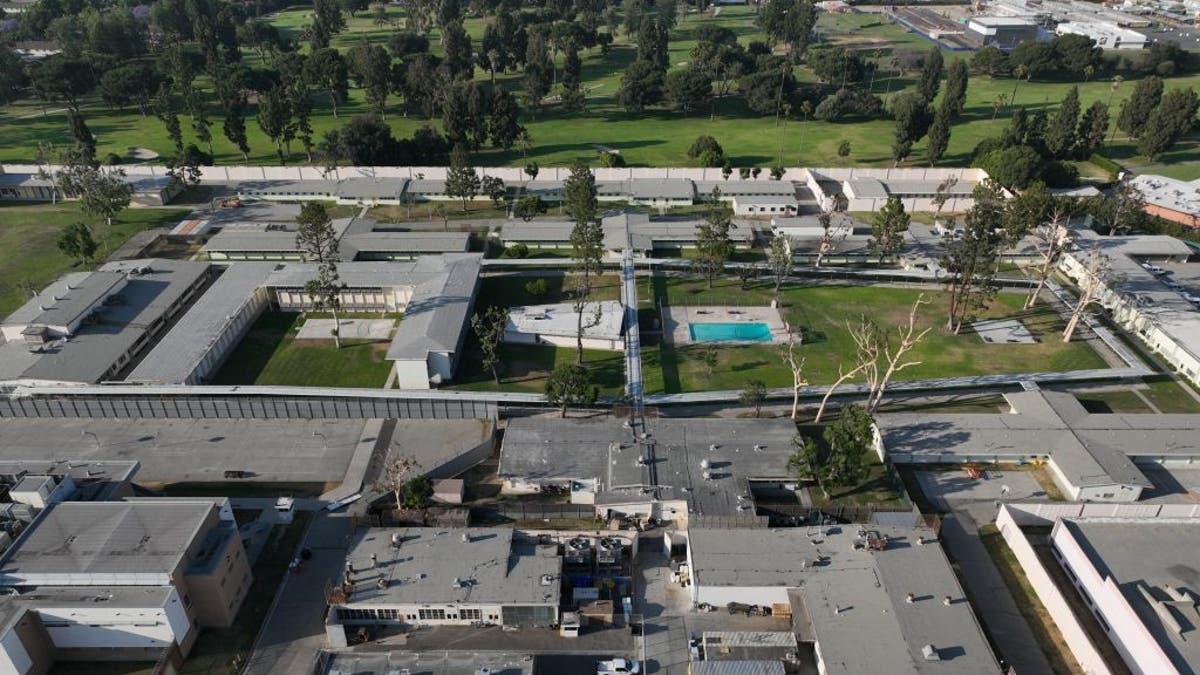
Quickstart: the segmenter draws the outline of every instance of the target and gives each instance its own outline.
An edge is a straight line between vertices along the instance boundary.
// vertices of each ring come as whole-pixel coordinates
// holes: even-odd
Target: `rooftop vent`
[[[925,660],[930,661],[941,661],[940,656],[936,647],[931,644],[927,644],[922,647],[922,653]]]
[[[554,576],[549,574],[545,574],[540,577],[540,582],[542,586],[551,586],[554,581]]]
[[[402,534],[398,533],[391,534],[391,544],[393,548],[400,548],[403,542],[404,538]]]

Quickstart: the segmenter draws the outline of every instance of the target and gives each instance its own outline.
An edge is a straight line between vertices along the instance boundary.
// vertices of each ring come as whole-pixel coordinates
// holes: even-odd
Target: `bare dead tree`
[[[780,347],[780,352],[789,365],[793,378],[792,388],[793,392],[791,415],[793,421],[798,418],[799,395],[802,388],[809,384],[804,377],[805,358],[797,353],[797,348],[801,343],[795,333],[789,332],[787,344]]]
[[[1024,304],[1024,309],[1029,309],[1034,306],[1048,279],[1057,263],[1068,237],[1068,231],[1064,224],[1066,217],[1066,211],[1060,206],[1053,210],[1049,221],[1038,225],[1030,231],[1031,237],[1036,241],[1042,257],[1040,261],[1034,269],[1038,282],[1036,286],[1032,288]]]
[[[848,370],[839,363],[839,376],[829,387],[822,399],[814,422],[820,423],[829,400],[837,389],[848,381],[860,375],[866,375],[869,391],[873,391],[874,383],[877,379],[877,368],[879,349],[879,329],[864,316],[856,327],[847,322],[847,329],[856,345],[856,365]]]
[[[1102,293],[1114,280],[1109,259],[1097,248],[1092,248],[1078,258],[1080,269],[1077,283],[1080,293],[1063,334],[1063,342],[1070,342],[1080,321],[1090,306],[1100,303]]]
[[[920,306],[930,303],[921,293],[915,301],[911,309],[907,325],[897,327],[899,342],[893,346],[889,340],[883,339],[878,346],[880,354],[883,358],[883,371],[871,388],[866,407],[867,413],[874,413],[880,404],[885,391],[893,376],[904,369],[922,363],[921,361],[905,361],[904,356],[930,332],[931,326],[918,332],[916,325]]]
[[[815,263],[814,267],[820,267],[826,255],[836,251],[841,244],[848,236],[850,232],[850,227],[836,227],[833,222],[833,212],[824,212],[817,217],[822,229]]]

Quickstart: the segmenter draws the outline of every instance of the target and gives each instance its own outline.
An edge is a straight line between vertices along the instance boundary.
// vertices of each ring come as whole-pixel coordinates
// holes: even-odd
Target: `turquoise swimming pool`
[[[694,342],[770,342],[772,338],[769,325],[765,323],[690,323],[689,328],[691,337]]]

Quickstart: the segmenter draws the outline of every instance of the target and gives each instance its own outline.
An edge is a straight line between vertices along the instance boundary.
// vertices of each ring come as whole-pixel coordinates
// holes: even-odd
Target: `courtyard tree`
[[[921,306],[929,303],[921,293],[914,302],[911,308],[907,323],[897,327],[897,341],[893,342],[881,333],[877,334],[882,338],[878,351],[880,359],[879,370],[881,374],[876,378],[865,407],[868,413],[873,413],[878,409],[888,385],[895,374],[907,368],[921,364],[922,361],[906,360],[907,354],[922,341],[932,328],[917,329],[918,317]]]
[[[777,297],[783,283],[790,275],[794,265],[790,242],[785,235],[776,233],[771,241],[768,256],[768,262],[774,282],[774,291]]]
[[[603,231],[596,216],[598,208],[596,183],[594,175],[585,163],[576,161],[563,185],[563,207],[574,224],[570,237],[573,263],[573,308],[577,316],[577,342],[576,365],[583,364],[583,337],[585,330],[591,326],[585,324],[585,310],[592,294],[594,278],[602,273],[601,260],[603,256]],[[600,319],[596,314],[595,321]]]
[[[833,383],[829,385],[820,403],[814,422],[820,423],[829,401],[837,389],[853,378],[866,374],[868,389],[875,383],[880,340],[878,327],[864,315],[856,326],[846,321],[846,328],[856,346],[855,366],[851,368],[842,363],[838,363],[838,376]]]
[[[950,294],[947,328],[957,334],[966,320],[975,312],[985,307],[996,292],[995,276],[1003,237],[1000,233],[1004,223],[1004,197],[999,185],[988,178],[974,188],[972,195],[974,204],[964,217],[964,235],[946,242],[941,264],[948,274],[947,282]]]
[[[547,205],[538,195],[526,195],[518,199],[514,207],[514,216],[522,219],[527,222],[539,215],[547,213]]]
[[[384,491],[391,494],[395,502],[396,510],[400,512],[407,510],[407,501],[405,497],[405,489],[412,477],[413,472],[419,467],[416,461],[409,457],[401,456],[389,458],[385,461],[383,469],[383,476],[380,483],[379,488]]]
[[[494,176],[484,176],[480,181],[480,191],[492,201],[494,208],[500,208],[504,201],[507,195],[507,188],[504,182],[501,178]]]
[[[789,331],[787,343],[779,348],[783,360],[787,363],[792,376],[792,402],[790,418],[794,421],[798,419],[800,390],[809,384],[804,376],[805,358],[797,352],[802,343],[795,333]]]
[[[886,259],[893,258],[898,254],[903,244],[903,234],[907,231],[910,221],[910,217],[907,213],[898,195],[889,195],[884,207],[874,214],[872,224],[872,234],[868,244],[868,251],[882,264]]]
[[[733,243],[730,237],[730,231],[734,227],[729,209],[720,199],[720,192],[718,188],[714,188],[709,200],[705,218],[696,228],[697,250],[695,264],[705,278],[708,288],[712,289],[714,280],[723,272],[725,263],[731,257],[733,250]]]
[[[503,307],[492,305],[482,312],[477,312],[472,316],[471,325],[476,335],[482,355],[481,364],[482,368],[491,372],[495,383],[499,386],[500,382],[498,367],[500,363],[500,346],[503,340],[508,316]]]
[[[331,312],[334,322],[332,333],[335,343],[335,348],[340,349],[340,323],[337,316],[341,306],[341,295],[346,286],[340,279],[337,265],[339,254],[338,238],[324,204],[317,202],[305,202],[296,218],[297,225],[296,244],[300,250],[304,260],[317,264],[316,276],[304,283],[304,292],[309,298],[314,310]]]
[[[719,363],[719,354],[715,343],[707,343],[702,356],[702,360],[705,366],[707,377],[711,378],[715,369]]]
[[[82,222],[75,222],[65,227],[57,239],[57,246],[61,252],[80,263],[87,264],[93,260],[98,249],[98,245],[93,236],[92,229]]]
[[[1100,304],[1104,292],[1116,279],[1109,258],[1098,248],[1093,248],[1076,256],[1080,270],[1077,281],[1079,294],[1062,336],[1062,342],[1070,342],[1082,318],[1092,305]]]
[[[873,443],[873,420],[870,414],[854,404],[840,407],[838,419],[826,427],[823,435],[827,448],[827,453],[820,465],[820,477],[823,484],[839,487],[852,486],[860,483],[867,477],[871,461],[869,453]]]
[[[548,377],[545,386],[545,394],[547,402],[560,409],[560,416],[565,418],[569,407],[588,404],[594,400],[589,371],[581,364],[564,363],[555,367]]]
[[[466,149],[462,144],[457,144],[451,154],[445,184],[446,196],[461,199],[463,212],[467,212],[469,202],[479,193],[481,186],[481,181],[474,167],[469,165]]]
[[[1041,220],[1029,230],[1029,234],[1038,244],[1040,260],[1032,267],[1038,283],[1030,290],[1023,307],[1028,310],[1033,307],[1046,284],[1047,280],[1056,268],[1069,234],[1066,224],[1068,213],[1062,202],[1057,202],[1052,208],[1047,219]]]
[[[744,405],[753,406],[755,419],[760,417],[762,404],[766,401],[768,391],[765,384],[761,380],[755,379],[751,379],[746,382],[739,395],[739,401]]]
[[[84,213],[104,219],[106,225],[111,226],[113,218],[131,203],[133,188],[126,179],[124,171],[120,169],[107,171],[82,162],[71,162],[58,174],[58,183],[65,194],[78,196]]]
[[[1118,181],[1107,196],[1101,196],[1090,199],[1087,204],[1087,210],[1107,231],[1108,236],[1115,236],[1123,229],[1129,229],[1141,220],[1145,203],[1143,194],[1127,175]]]

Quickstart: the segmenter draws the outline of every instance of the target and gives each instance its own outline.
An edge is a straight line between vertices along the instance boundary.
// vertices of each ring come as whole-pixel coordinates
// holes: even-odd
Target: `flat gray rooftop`
[[[31,353],[27,344],[11,343],[0,346],[0,379],[22,379],[93,383],[99,381],[118,361],[163,320],[167,311],[175,305],[209,273],[210,266],[206,263],[155,259],[122,261],[105,264],[98,273],[105,283],[135,267],[150,267],[152,272],[129,277],[120,292],[121,302],[101,306],[97,321],[82,324],[69,340],[50,343],[41,354]]]
[[[211,503],[168,501],[157,502],[65,502],[49,507],[13,545],[0,561],[0,585],[74,585],[90,577],[113,575],[166,575],[175,572],[188,553],[188,549],[213,511]]]
[[[366,528],[355,535],[347,556],[361,572],[356,577],[356,586],[347,606],[469,602],[484,604],[511,604],[558,605],[562,559],[559,555],[540,552],[534,542],[515,541],[513,528]],[[392,545],[392,535],[400,535],[404,541],[398,549]],[[380,576],[389,583],[384,590],[376,586]],[[370,569],[371,554],[378,556],[377,568]]]
[[[1040,391],[1005,394],[1015,413],[951,414],[910,413],[884,413],[875,417],[888,453],[900,461],[906,461],[905,455],[959,457],[999,456],[1014,460],[1049,455],[1070,482],[1079,487],[1114,484],[1153,487],[1130,458],[1169,458],[1182,459],[1200,456],[1200,441],[1192,430],[1200,427],[1200,415],[1171,414],[1149,415],[1088,413],[1073,395],[1065,392]]]
[[[1200,590],[1200,571],[1196,566],[1196,554],[1200,549],[1200,524],[1193,521],[1158,522],[1134,521],[1119,519],[1085,518],[1064,520],[1062,526],[1068,528],[1101,575],[1111,577],[1143,624],[1181,673],[1200,673],[1200,643],[1194,639],[1196,630],[1200,628],[1200,616],[1192,603],[1181,608],[1185,633],[1181,634],[1165,624],[1143,592],[1148,592],[1156,601],[1169,602],[1175,600],[1162,590],[1169,587],[1191,594],[1193,601]],[[1164,608],[1178,619],[1181,613]]]
[[[132,460],[90,461],[57,461],[44,459],[30,460],[0,460],[0,475],[16,477],[21,475],[32,476],[39,475],[70,476],[78,489],[75,500],[111,499],[114,493],[133,479],[140,467],[139,462]]]
[[[248,470],[254,482],[287,482],[310,483],[341,482],[363,431],[366,420],[303,420],[165,419],[9,418],[0,425],[0,459],[23,460],[32,457],[80,462],[99,460],[139,461],[138,480],[145,483],[221,482],[225,470]]]
[[[370,653],[358,652],[337,653],[332,656],[324,673],[328,675],[351,673],[355,675],[393,675],[406,670],[413,675],[479,675],[480,671],[494,675],[534,675],[535,657],[527,654],[477,651],[463,652],[440,651],[422,652],[406,652]]]
[[[795,426],[787,419],[732,420],[728,419],[683,419],[661,418],[646,421],[654,445],[662,499],[686,499],[692,512],[710,515],[754,514],[749,508],[749,480],[794,480],[794,475],[786,469],[787,460],[794,451]],[[649,466],[639,464],[638,457],[644,453],[618,418],[562,419],[543,417],[509,419],[505,433],[499,469],[500,476],[539,481],[569,479],[599,481],[599,501],[617,503],[649,499],[641,490],[650,484]],[[704,478],[703,460],[707,460],[709,479]]]
[[[999,668],[974,615],[939,544],[917,545],[917,536],[934,539],[931,529],[871,526],[891,539],[888,548],[878,552],[851,546],[860,538],[855,525],[846,525],[823,534],[803,529],[711,529],[693,526],[688,532],[694,582],[700,587],[784,587],[797,589],[830,675],[860,675],[864,673],[893,673],[998,674]],[[938,650],[941,661],[926,661],[921,648],[930,643]],[[952,597],[950,607],[942,603],[944,596]],[[905,601],[908,592],[915,596],[913,604]],[[823,564],[811,564],[823,556]]]

